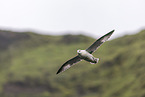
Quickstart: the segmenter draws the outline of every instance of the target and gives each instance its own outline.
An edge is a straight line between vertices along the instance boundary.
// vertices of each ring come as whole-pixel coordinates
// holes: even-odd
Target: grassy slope
[[[78,36],[71,37],[70,35],[66,36],[41,36],[30,33],[28,34],[32,37],[28,40],[23,40],[18,42],[18,43],[11,46],[6,50],[1,52],[0,58],[2,59],[0,65],[0,83],[1,95],[4,96],[16,97],[16,95],[23,97],[33,96],[36,97],[49,97],[47,96],[54,97],[145,97],[145,71],[144,73],[145,65],[144,56],[145,50],[145,31],[143,31],[138,34],[129,36],[125,36],[105,43],[99,48],[97,52],[94,53],[94,56],[99,57],[100,59],[99,63],[94,65],[83,61],[74,66],[68,70],[58,75],[55,74],[58,69],[62,64],[63,62],[76,55],[76,50],[82,48],[80,49],[84,49],[88,47],[94,40],[90,38],[82,36]],[[67,39],[65,38],[70,37]]]

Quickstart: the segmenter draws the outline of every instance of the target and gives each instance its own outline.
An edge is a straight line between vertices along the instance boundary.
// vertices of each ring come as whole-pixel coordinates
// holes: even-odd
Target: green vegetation
[[[137,34],[133,35],[127,35],[107,42],[102,45],[93,55],[101,59],[98,64],[91,64],[87,62],[83,61],[74,66],[68,70],[58,75],[55,74],[59,68],[64,62],[77,54],[76,51],[78,49],[85,49],[96,40],[86,36],[80,35],[70,35],[58,36],[40,35],[28,32],[23,33],[19,33],[7,31],[0,31],[0,96],[5,97],[145,97],[145,59],[145,30],[143,30]]]

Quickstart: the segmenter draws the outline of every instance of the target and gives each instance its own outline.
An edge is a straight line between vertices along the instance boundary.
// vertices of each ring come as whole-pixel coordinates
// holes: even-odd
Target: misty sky
[[[145,0],[0,0],[0,29],[11,29],[26,30],[30,30],[45,34],[63,34],[66,32],[72,33],[73,31],[73,34],[86,32],[84,33],[94,36],[102,35],[114,29],[116,30],[114,34],[114,36],[116,36],[138,31],[144,28],[145,28]]]

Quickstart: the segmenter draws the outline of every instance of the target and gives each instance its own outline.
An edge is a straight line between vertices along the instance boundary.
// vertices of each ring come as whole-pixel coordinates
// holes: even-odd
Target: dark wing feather
[[[73,65],[82,60],[81,59],[79,56],[77,56],[73,58],[64,63],[60,68],[56,74],[57,74],[66,70],[72,66]]]
[[[107,41],[110,36],[111,36],[114,31],[113,29],[112,31],[103,36],[97,40],[88,48],[85,50],[87,51],[91,54],[98,48],[102,45],[100,44],[102,44],[106,41]]]

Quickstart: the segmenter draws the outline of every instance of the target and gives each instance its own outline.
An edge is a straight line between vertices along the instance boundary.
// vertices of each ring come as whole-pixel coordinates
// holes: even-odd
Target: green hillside
[[[89,45],[95,41],[95,39],[82,35],[68,35],[60,36],[40,35],[29,32],[20,33],[0,30],[0,96],[3,97],[145,97],[145,59],[145,30],[143,30],[137,34],[133,35],[127,35],[107,42],[102,45],[93,55],[101,59],[98,64],[91,64],[87,62],[83,61],[74,66],[68,70],[60,74],[56,75],[56,73],[60,66],[67,60],[71,58],[77,54],[76,51],[78,49],[86,49]]]

